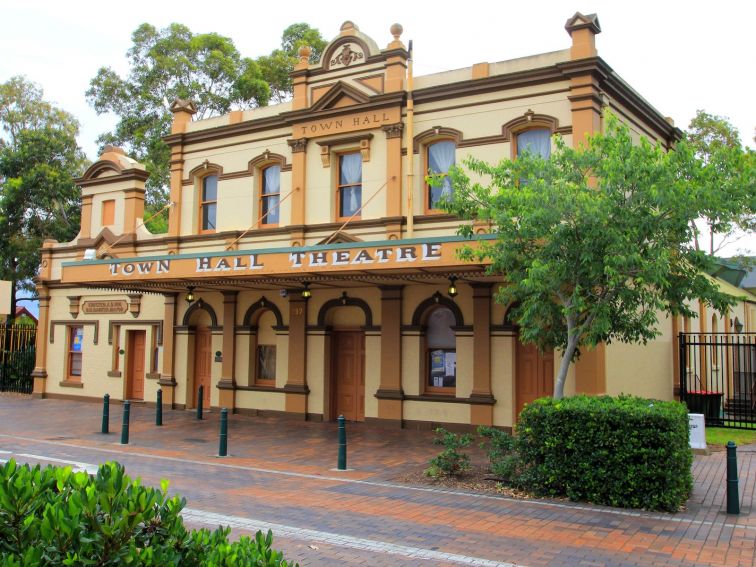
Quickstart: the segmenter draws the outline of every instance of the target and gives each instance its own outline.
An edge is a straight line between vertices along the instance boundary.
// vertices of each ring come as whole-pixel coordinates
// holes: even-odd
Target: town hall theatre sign
[[[389,243],[355,245],[351,243],[294,248],[230,252],[210,254],[192,254],[71,262],[63,263],[63,282],[95,282],[122,279],[157,280],[184,277],[198,278],[224,275],[269,275],[332,271],[397,269],[419,267],[447,267],[465,265],[457,256],[458,249],[467,244],[475,244],[458,238],[442,240],[438,239],[396,241]]]

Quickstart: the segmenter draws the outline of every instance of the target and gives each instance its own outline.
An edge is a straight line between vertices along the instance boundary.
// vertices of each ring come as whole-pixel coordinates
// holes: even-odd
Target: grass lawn
[[[747,430],[739,429],[731,429],[712,427],[707,427],[705,431],[707,445],[726,445],[728,441],[733,441],[737,446],[756,443],[756,429]]]

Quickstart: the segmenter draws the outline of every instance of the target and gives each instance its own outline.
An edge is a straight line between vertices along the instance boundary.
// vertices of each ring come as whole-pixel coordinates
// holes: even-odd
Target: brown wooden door
[[[516,415],[518,415],[525,404],[539,398],[553,395],[554,381],[554,371],[553,352],[540,353],[534,344],[523,345],[518,339],[516,354]]]
[[[127,390],[126,397],[129,399],[144,400],[145,361],[146,331],[141,331],[129,331],[127,343],[127,367],[128,371],[127,382]]]
[[[360,332],[348,332],[342,331],[333,333],[332,342],[332,367],[334,391],[332,419],[342,415],[349,421],[364,421],[365,412],[364,407],[365,388],[364,369],[364,334]]]
[[[198,404],[197,394],[200,385],[204,386],[203,397],[203,407],[210,407],[211,387],[212,336],[209,328],[198,328],[195,333],[195,349],[194,372],[194,389],[193,398],[195,408]]]

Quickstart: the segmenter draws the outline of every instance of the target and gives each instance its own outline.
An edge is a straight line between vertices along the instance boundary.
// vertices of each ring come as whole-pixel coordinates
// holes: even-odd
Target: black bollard
[[[101,431],[102,434],[109,434],[109,400],[110,396],[106,393],[103,398],[103,409]]]
[[[129,444],[129,428],[130,406],[130,401],[123,401],[123,416],[121,438],[121,444]]]
[[[196,420],[203,420],[203,404],[204,386],[200,384],[198,391],[198,400],[196,414]]]
[[[162,426],[162,389],[157,389],[156,416],[156,426]]]
[[[740,514],[739,497],[739,493],[738,482],[736,444],[730,440],[727,445],[727,514]]]
[[[222,408],[220,414],[220,427],[219,450],[219,456],[223,457],[227,456],[227,448],[228,426],[228,412],[227,408]]]
[[[343,415],[338,417],[338,453],[337,470],[346,470],[347,466],[347,461],[345,419]]]

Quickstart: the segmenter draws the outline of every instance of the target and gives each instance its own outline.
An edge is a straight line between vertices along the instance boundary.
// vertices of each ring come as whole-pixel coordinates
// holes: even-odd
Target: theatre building
[[[119,149],[109,147],[78,181],[82,189],[81,231],[72,243],[45,242],[39,275],[40,317],[34,392],[38,396],[155,400],[157,388],[174,408],[193,408],[202,384],[205,407],[227,407],[235,412],[316,420],[347,419],[394,426],[425,427],[435,424],[512,426],[524,402],[552,393],[557,355],[521,344],[503,306],[492,300],[502,278],[486,275],[484,266],[459,260],[456,250],[471,243],[457,236],[459,221],[438,209],[439,200],[452,186],[428,187],[426,173],[443,173],[469,155],[492,162],[515,158],[525,147],[549,156],[556,133],[573,145],[603,128],[603,111],[609,107],[634,133],[669,146],[681,133],[621,79],[596,53],[597,17],[577,14],[566,22],[565,50],[412,78],[409,54],[399,25],[392,26],[384,49],[348,21],[326,48],[319,63],[308,63],[309,49],[303,48],[293,74],[292,101],[193,122],[194,103],[178,99],[172,106],[170,198],[168,233],[152,235],[143,225],[146,169]],[[621,391],[670,400],[674,396],[674,320],[664,319],[661,338],[646,346],[610,345],[585,354],[570,372],[566,391],[615,394]],[[475,240],[493,238],[485,224],[475,227]]]

